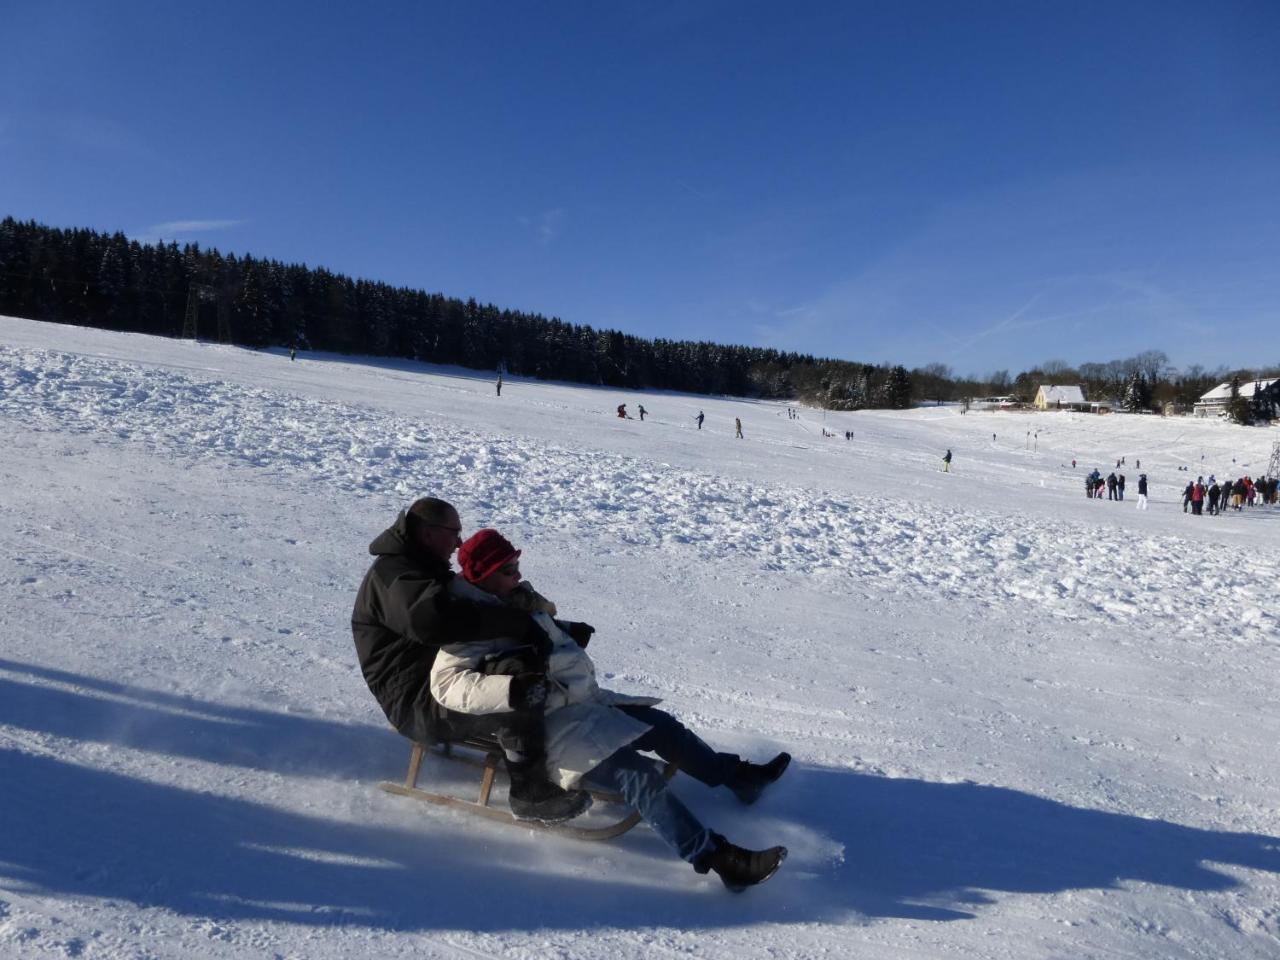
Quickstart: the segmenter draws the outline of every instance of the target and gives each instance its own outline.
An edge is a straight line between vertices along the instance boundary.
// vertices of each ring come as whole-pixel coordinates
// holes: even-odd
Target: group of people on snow
[[[1126,479],[1123,473],[1118,474],[1113,471],[1104,479],[1096,467],[1085,479],[1086,497],[1096,499],[1101,499],[1105,488],[1107,500],[1123,501],[1126,487]],[[1145,498],[1146,492],[1146,474],[1140,474],[1139,481],[1139,496]],[[1139,509],[1145,509],[1145,499],[1139,504]]]
[[[521,578],[520,551],[495,529],[482,529],[465,539],[458,511],[444,500],[428,497],[414,501],[368,547],[375,558],[360,587],[352,616],[353,636],[364,678],[395,730],[418,743],[433,743],[477,736],[493,737],[502,749],[510,782],[508,801],[515,819],[555,823],[575,818],[591,805],[586,780],[617,792],[699,873],[714,872],[735,892],[770,878],[787,855],[785,846],[752,851],[735,845],[703,824],[673,792],[646,753],[654,753],[706,785],[727,787],[743,804],[751,804],[787,770],[791,757],[784,752],[761,764],[713,749],[650,698],[624,695],[599,687],[587,647],[596,630],[585,622],[559,619],[556,605]],[[451,565],[456,550],[461,574]]]
[[[1258,505],[1273,505],[1279,502],[1277,489],[1280,479],[1264,477],[1254,481],[1248,474],[1232,481],[1228,478],[1219,483],[1214,475],[1210,474],[1207,484],[1203,476],[1198,476],[1195,482],[1188,482],[1183,491],[1183,511],[1202,516],[1206,508],[1209,515],[1219,515],[1230,509],[1238,511]]]
[[[1219,483],[1212,473],[1207,480],[1201,475],[1194,481],[1188,481],[1182,492],[1183,511],[1196,515],[1204,514],[1217,515],[1229,509],[1238,511],[1257,504],[1266,505],[1280,502],[1277,479],[1264,477],[1256,481],[1246,475],[1234,481],[1228,479]],[[1096,468],[1085,477],[1086,497],[1101,499],[1105,488],[1107,500],[1123,501],[1126,483],[1124,473],[1111,472],[1104,478]],[[1146,473],[1141,473],[1138,482],[1138,510],[1147,509],[1148,480]]]
[[[617,417],[623,419],[634,419],[626,410],[626,403],[620,403],[616,409]],[[735,438],[744,439],[741,417],[734,417]],[[702,429],[705,418],[704,412],[700,410],[698,414],[692,418],[696,424],[699,431]],[[637,409],[639,420],[643,422],[648,412],[642,404],[638,404]]]

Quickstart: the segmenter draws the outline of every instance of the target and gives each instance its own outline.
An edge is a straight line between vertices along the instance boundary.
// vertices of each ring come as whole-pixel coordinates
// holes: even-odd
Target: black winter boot
[[[508,798],[513,817],[520,821],[534,821],[549,824],[560,823],[574,818],[585,812],[592,805],[592,797],[585,790],[565,790],[550,782],[543,776],[531,775],[524,764],[508,764],[510,783]]]
[[[727,785],[742,803],[750,805],[757,801],[766,787],[779,779],[787,769],[791,761],[790,753],[783,752],[764,764],[757,764],[746,761],[740,761],[732,781]]]
[[[787,847],[777,846],[759,851],[748,850],[734,845],[721,835],[713,834],[714,847],[694,864],[696,872],[704,874],[713,870],[731,891],[740,892],[751,886],[767,881],[777,870],[787,855]]]

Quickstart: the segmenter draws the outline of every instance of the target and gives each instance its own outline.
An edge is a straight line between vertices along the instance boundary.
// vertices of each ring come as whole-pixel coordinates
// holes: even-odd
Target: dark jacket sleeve
[[[404,572],[389,584],[381,621],[388,629],[415,642],[433,646],[503,637],[522,637],[528,628],[530,620],[529,615],[502,606],[478,603],[452,596],[445,581],[416,572]]]

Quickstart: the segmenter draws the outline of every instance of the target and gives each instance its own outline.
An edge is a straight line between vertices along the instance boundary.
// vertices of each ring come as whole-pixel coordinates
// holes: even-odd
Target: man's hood
[[[411,546],[407,528],[407,510],[402,510],[393,524],[376,537],[369,545],[369,553],[376,556],[387,555],[416,555],[420,553]]]
[[[451,564],[435,555],[423,550],[412,542],[408,532],[407,511],[401,511],[394,523],[375,538],[369,545],[369,553],[375,556],[397,555],[406,557],[420,568],[432,572],[436,575],[442,577],[454,575]]]

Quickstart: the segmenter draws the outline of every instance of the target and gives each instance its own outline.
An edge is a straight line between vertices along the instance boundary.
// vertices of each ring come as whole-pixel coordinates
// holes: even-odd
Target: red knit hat
[[[457,556],[464,578],[472,584],[482,581],[500,567],[520,556],[521,551],[515,549],[510,542],[494,529],[486,528],[477,532],[465,541],[458,550]]]

